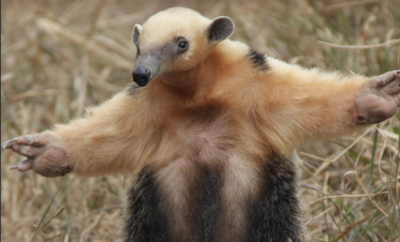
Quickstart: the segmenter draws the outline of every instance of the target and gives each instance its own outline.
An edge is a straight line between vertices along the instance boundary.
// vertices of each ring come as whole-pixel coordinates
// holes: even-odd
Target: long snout
[[[159,74],[160,67],[162,63],[162,58],[161,58],[157,55],[150,53],[148,54],[141,54],[141,55],[137,57],[134,69],[132,73],[133,81],[137,83],[141,87],[145,86],[153,79]]]

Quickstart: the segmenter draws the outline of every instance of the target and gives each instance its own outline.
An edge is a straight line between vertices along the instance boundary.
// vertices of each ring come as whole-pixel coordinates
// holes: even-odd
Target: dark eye
[[[187,40],[185,39],[179,39],[177,43],[178,47],[178,50],[182,53],[187,51],[189,46],[189,44]]]

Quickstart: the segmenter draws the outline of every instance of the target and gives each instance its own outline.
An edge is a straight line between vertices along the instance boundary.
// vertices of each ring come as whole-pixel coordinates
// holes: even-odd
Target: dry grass
[[[256,50],[292,63],[297,63],[307,67],[319,67],[325,69],[339,69],[346,73],[362,73],[366,75],[373,75],[400,68],[400,4],[398,0],[325,1],[305,0],[188,1],[102,0],[68,1],[45,0],[39,1],[8,0],[1,2],[1,124],[1,142],[21,134],[40,132],[51,127],[54,123],[67,121],[74,117],[81,116],[86,106],[99,104],[131,82],[130,74],[136,50],[129,40],[134,23],[141,23],[154,12],[172,6],[181,5],[193,8],[209,17],[227,15],[232,17],[237,27],[233,38],[247,43]],[[331,141],[305,145],[300,152],[303,171],[303,185],[300,192],[305,204],[304,218],[312,241],[397,241],[399,237],[398,207],[400,203],[398,179],[399,149],[399,115],[370,129],[361,135],[350,135]],[[8,171],[8,167],[22,158],[7,151],[1,153],[1,241],[115,241],[121,221],[125,189],[130,180],[120,176],[97,178],[84,178],[73,175],[54,179],[46,179],[31,172],[23,173]],[[347,50],[334,45],[356,45]],[[318,40],[334,44],[328,47]]]

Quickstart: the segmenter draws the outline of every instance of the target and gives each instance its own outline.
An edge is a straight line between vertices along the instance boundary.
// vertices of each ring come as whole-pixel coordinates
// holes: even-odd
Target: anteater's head
[[[230,18],[223,16],[211,20],[192,10],[180,7],[175,7],[157,13],[151,17],[142,26],[135,24],[133,31],[133,41],[137,48],[137,54],[135,66],[132,75],[135,82],[140,86],[145,86],[150,80],[168,73],[177,73],[190,70],[203,60],[217,44],[230,36],[234,30],[234,23]]]

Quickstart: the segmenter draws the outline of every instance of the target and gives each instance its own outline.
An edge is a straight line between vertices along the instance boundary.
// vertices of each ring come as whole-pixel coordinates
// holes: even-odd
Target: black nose
[[[146,68],[142,68],[138,67],[133,70],[132,75],[134,82],[135,82],[140,86],[144,86],[148,84],[151,73],[150,70]]]

